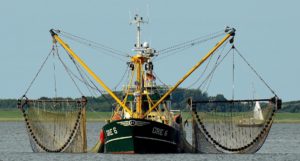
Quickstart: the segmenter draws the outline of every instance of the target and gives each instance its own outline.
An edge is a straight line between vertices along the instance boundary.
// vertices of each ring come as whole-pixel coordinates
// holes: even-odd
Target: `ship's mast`
[[[141,38],[140,40],[141,34],[141,24],[144,23],[148,23],[142,19],[144,18],[142,17],[141,17],[137,14],[136,14],[133,21],[132,20],[131,24],[136,24],[137,28],[137,35],[136,42],[137,40],[136,45],[137,48],[141,47]]]
[[[135,24],[137,28],[136,41],[134,51],[136,51],[136,55],[131,58],[131,62],[135,64],[134,65],[136,72],[136,79],[135,83],[136,89],[134,93],[134,95],[136,103],[136,112],[134,112],[135,116],[132,117],[136,117],[139,118],[143,115],[142,112],[142,104],[143,86],[143,78],[142,80],[143,74],[143,70],[142,72],[143,65],[147,59],[144,55],[143,52],[143,48],[141,42],[141,24],[146,23],[146,21],[142,20],[144,19],[137,14],[136,14],[133,21],[132,20],[131,24]]]

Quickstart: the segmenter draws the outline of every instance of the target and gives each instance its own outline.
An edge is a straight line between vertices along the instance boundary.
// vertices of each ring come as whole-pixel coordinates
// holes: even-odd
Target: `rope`
[[[91,47],[97,49],[103,49],[101,50],[112,54],[116,56],[127,57],[130,55],[128,54],[119,54],[122,53],[127,53],[112,48],[107,46],[94,41],[89,40],[72,34],[70,33],[65,32],[60,30],[56,30],[56,32],[65,37],[76,42],[83,44],[89,47]],[[121,59],[120,59],[120,60],[124,61]],[[110,56],[112,56],[111,54]]]
[[[71,71],[73,70],[71,70],[65,65],[64,65],[66,69],[67,67],[68,72],[73,76],[72,79],[74,77],[75,78],[81,82],[81,83],[85,84],[85,81],[80,78],[73,72]],[[90,88],[96,90],[96,88],[91,86],[88,84]]]
[[[55,68],[56,70],[55,63],[55,55],[56,53],[58,56],[58,52],[57,47],[56,47],[53,52],[53,72],[54,86],[55,97],[57,98],[57,84],[56,77],[56,73]]]
[[[96,85],[90,78],[86,73],[87,72],[84,72],[82,68],[72,59],[74,64],[75,64],[75,65],[77,69],[81,76],[83,72],[84,76],[85,74],[85,78],[87,78],[94,87],[93,87],[88,83],[86,79],[84,80],[86,81],[82,81],[84,84],[92,89],[93,89],[99,92],[101,95],[106,101],[109,105],[111,105],[114,103],[110,101],[112,100],[110,100],[105,96],[104,92],[99,89]]]
[[[73,58],[68,54],[70,58],[75,66],[80,76],[83,81],[83,82],[86,86],[86,87],[91,94],[92,94],[92,92],[89,87],[90,86],[87,81],[85,77],[84,77],[77,64]]]
[[[214,74],[215,70],[216,72],[217,64],[218,62],[221,57],[221,55],[223,52],[225,48],[225,46],[224,46],[215,63],[215,68],[213,70],[212,74],[209,79],[207,84],[206,85],[206,89],[203,91],[207,92],[209,88],[213,78]],[[225,57],[219,62],[221,63],[222,62],[230,51],[229,49],[228,53],[226,53]],[[225,45],[227,45],[228,41],[227,41]]]
[[[234,50],[232,50],[232,99],[234,100],[235,93],[234,88],[235,90],[235,63]],[[231,47],[234,48],[234,46]]]
[[[124,79],[126,74],[128,74],[129,69],[128,65],[124,72],[120,80],[116,85],[114,88],[116,90],[120,84]]]
[[[161,83],[165,86],[168,87],[168,85],[167,85],[158,77],[154,71],[152,71],[154,75],[160,83]]]
[[[60,56],[59,55],[58,53],[57,57],[58,55],[59,60],[64,67],[64,68],[73,82],[77,89],[80,93],[82,96],[83,94],[83,92],[82,92],[77,84],[71,75],[72,72],[70,70],[62,60]]]
[[[79,73],[83,73],[85,76],[90,82],[93,86],[92,86],[88,83],[86,79],[84,80],[83,80],[80,78],[69,69],[68,70],[74,77],[75,78],[90,88],[94,90],[95,90],[100,93],[105,100],[111,105],[112,103],[105,95],[103,91],[100,90],[90,78],[91,77],[88,77],[86,73],[82,71],[82,70],[75,61],[73,62],[77,69]]]
[[[71,60],[72,62],[75,66],[81,78],[81,79],[75,74],[65,65],[61,59],[62,64],[64,64],[64,67],[67,69],[68,73],[69,75],[70,73],[70,77],[76,86],[78,90],[79,90],[82,95],[83,95],[82,92],[74,80],[71,75],[72,75],[78,80],[84,84],[87,88],[87,90],[91,93],[89,94],[94,95],[96,94],[92,92],[91,89],[98,90],[96,89],[90,85],[82,74],[82,71],[79,69],[81,69],[77,64],[74,59],[70,56],[68,52],[65,49],[65,51]],[[83,73],[85,74],[84,71]]]
[[[84,84],[85,84],[89,92],[93,95],[90,89],[90,88],[98,91],[109,104],[112,105],[112,103],[103,93],[95,84],[90,78],[91,77],[88,77],[86,73],[82,71],[82,70],[78,64],[76,62],[65,49],[64,49],[67,54],[71,60],[73,64],[74,64],[81,78],[80,80],[73,72],[69,72],[73,75]],[[87,78],[90,82],[94,87],[93,87],[88,83]],[[85,77],[83,75],[84,73]],[[71,71],[70,69],[69,71]]]
[[[208,68],[209,65],[213,57],[213,54],[209,59],[208,63],[206,64],[205,68],[196,81],[187,87],[187,89],[189,89],[194,85],[199,82],[202,77]]]
[[[71,73],[77,77],[74,78],[76,78],[82,82],[82,83],[86,85],[86,87],[90,87],[90,88],[95,90],[99,92],[101,95],[106,101],[110,106],[111,104],[112,106],[113,102],[105,96],[104,92],[99,89],[96,85],[90,78],[76,62],[68,53],[66,50],[65,50],[69,56],[76,68],[82,79],[82,80],[79,78],[73,73]],[[88,83],[87,78],[89,81],[93,86],[92,86]],[[89,89],[89,88],[87,89],[91,92]]]
[[[215,55],[217,54],[213,54],[209,59],[208,63],[206,65],[204,70],[200,75],[196,81],[186,88],[190,89],[188,88],[190,88],[197,83],[198,83],[203,76],[205,72],[206,72],[211,61],[214,55]],[[220,51],[219,55],[217,59],[217,61],[218,61],[223,52],[225,48],[228,43],[228,41],[227,41],[219,48],[222,50],[219,50],[219,49],[215,52]]]
[[[251,69],[256,75],[267,87],[275,96],[277,96],[273,89],[271,88],[261,76],[261,75],[258,74],[258,73],[250,64],[244,57],[236,48],[235,46],[232,47],[236,50],[239,55]]]
[[[180,52],[183,51],[188,48],[181,48],[171,53],[163,55],[162,53],[163,56],[161,57],[158,58],[160,59],[155,59],[158,57],[154,57],[152,61],[155,62],[157,62],[162,60],[171,56],[173,56],[177,54],[181,54],[179,53],[183,54]],[[162,55],[158,55],[156,56],[160,56]]]
[[[176,48],[165,51],[160,53],[158,52],[159,54],[157,56],[165,55],[162,57],[161,56],[159,60],[156,61],[159,61],[170,56],[172,56],[182,51],[192,47],[198,44],[200,44],[208,41],[219,37],[225,34],[223,33],[221,34],[220,34],[216,36],[211,37],[206,39],[194,42],[192,42],[189,44],[183,45],[185,46],[180,46]],[[153,61],[156,60],[157,57],[156,56],[153,60]]]
[[[53,46],[46,58],[43,62],[38,71],[34,77],[26,91],[25,90],[24,97],[28,92],[29,90],[32,86],[34,82],[38,76],[44,66],[52,52],[53,52],[54,49]]]
[[[214,73],[215,72],[217,67],[220,65],[230,52],[232,49],[232,47],[222,58],[219,62],[219,60],[221,57],[219,56],[216,61],[215,64],[215,65],[211,71],[205,79],[200,85],[198,88],[199,90],[205,82],[209,80],[209,85],[211,81]],[[209,86],[208,84],[207,88],[208,90],[208,86]]]
[[[189,46],[193,46],[195,45],[209,40],[212,39],[216,38],[224,34],[224,33],[219,34],[224,30],[220,30],[222,31],[218,31],[207,35],[201,36],[197,38],[184,42],[168,47],[164,49],[159,50],[158,52],[160,55],[170,52],[174,50],[178,50],[177,49]],[[204,37],[209,37],[208,39],[200,40],[201,39],[206,38]],[[216,36],[213,36],[211,35],[215,35]],[[219,35],[216,35],[217,33]]]

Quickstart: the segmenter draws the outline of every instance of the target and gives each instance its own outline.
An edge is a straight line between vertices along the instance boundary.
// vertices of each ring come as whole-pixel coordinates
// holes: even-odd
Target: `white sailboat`
[[[257,120],[263,121],[264,119],[260,105],[258,101],[256,101],[255,106],[253,112],[253,117],[256,121]]]
[[[238,126],[245,126],[243,127],[252,126],[263,126],[264,120],[264,119],[261,107],[259,101],[256,101],[253,111],[253,117],[249,119],[244,119],[240,120]]]

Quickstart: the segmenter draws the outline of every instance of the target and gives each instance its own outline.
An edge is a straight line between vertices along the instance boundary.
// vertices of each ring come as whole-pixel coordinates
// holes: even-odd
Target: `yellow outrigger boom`
[[[54,40],[60,43],[65,50],[77,61],[78,61],[81,66],[99,83],[115,100],[119,105],[123,107],[126,111],[127,112],[131,115],[132,115],[132,113],[130,109],[115,95],[109,87],[107,87],[105,83],[89,68],[82,59],[80,59],[70,47],[55,33],[53,29],[51,29],[50,32]]]
[[[83,60],[80,59],[64,41],[57,35],[53,29],[49,30],[52,36],[55,41],[60,43],[65,50],[77,61],[78,61],[81,66],[103,87],[113,98],[121,107],[133,117],[144,118],[160,104],[183,82],[200,66],[225,42],[230,38],[230,37],[235,35],[235,29],[233,28],[228,29],[228,28],[224,31],[227,33],[225,37],[212,48],[202,59],[183,76],[178,82],[159,99],[153,106],[148,109],[145,113],[141,114],[141,99],[140,97],[137,101],[137,106],[138,106],[135,116],[133,112],[133,111],[124,104],[112,91],[89,67],[85,64]],[[140,81],[141,79],[141,68],[143,64],[143,58],[147,59],[141,55],[137,54],[136,56],[133,56],[131,61],[138,65],[137,80]]]
[[[235,35],[235,30],[236,29],[232,28],[228,30],[226,35],[220,42],[216,44],[216,46],[209,51],[200,61],[185,74],[175,85],[160,98],[149,110],[144,113],[142,118],[144,118],[153,110],[163,101],[182,83],[188,77],[201,65],[219,48],[224,42],[230,38],[230,37]]]

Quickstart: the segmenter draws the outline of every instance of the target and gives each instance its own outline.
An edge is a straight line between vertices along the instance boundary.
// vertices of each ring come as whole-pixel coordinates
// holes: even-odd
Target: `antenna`
[[[147,6],[146,12],[147,10],[147,20],[149,24],[150,22],[150,6],[148,3],[147,5],[146,8]],[[149,40],[150,38],[150,44],[152,44],[152,32],[151,34],[152,31],[151,26],[150,24],[150,28],[148,28],[150,35]]]
[[[147,4],[147,20],[149,24],[150,22],[150,6],[151,5]]]
[[[144,21],[143,18],[144,17],[141,17],[137,14],[135,14],[134,19],[129,23],[132,24],[136,24],[137,28],[137,39],[136,46],[137,48],[141,47],[141,39],[140,41],[141,33],[141,24],[146,23],[148,23],[148,21]]]

